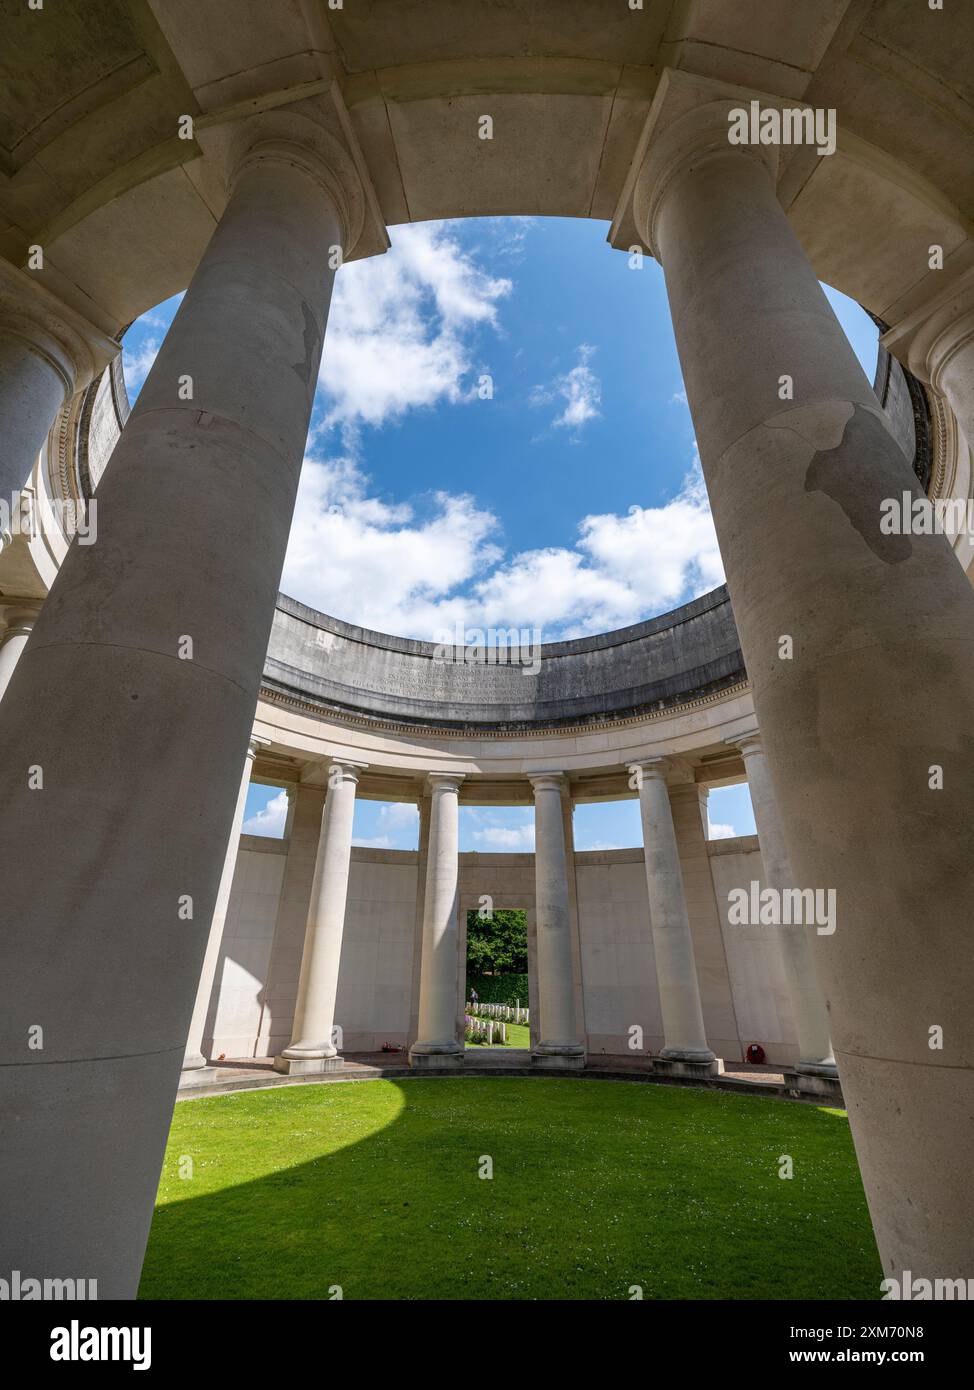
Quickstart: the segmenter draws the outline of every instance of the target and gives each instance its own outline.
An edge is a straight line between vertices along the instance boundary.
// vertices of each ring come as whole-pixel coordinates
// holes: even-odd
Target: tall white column
[[[775,147],[729,145],[729,122],[741,100],[700,79],[668,71],[657,93],[646,162],[637,180],[634,213],[641,236],[662,262],[688,399],[755,707],[795,876],[802,885],[835,897],[835,931],[812,939],[816,965],[829,1004],[831,1032],[879,1250],[889,1277],[974,1277],[974,1203],[967,1160],[974,1144],[974,954],[971,950],[974,799],[974,592],[944,535],[888,534],[886,504],[919,487],[776,195]]]
[[[458,797],[463,775],[438,773],[430,775],[431,805],[423,927],[418,1036],[409,1053],[411,1066],[428,1068],[459,1067],[463,1064],[464,1044],[457,1039],[459,942],[458,911]]]
[[[0,700],[2,700],[15,668],[25,648],[39,611],[40,604],[22,603],[15,603],[0,610],[1,625],[0,630]]]
[[[342,1064],[333,1038],[340,962],[346,909],[356,789],[361,765],[337,760],[330,764],[311,894],[291,1042],[273,1062],[277,1072],[301,1074],[330,1070]]]
[[[19,871],[4,881],[4,928],[0,936],[0,1110],[10,1121],[0,1155],[0,1187],[19,1196],[4,1218],[4,1253],[19,1269],[86,1272],[105,1299],[135,1296],[204,956],[255,712],[306,440],[337,257],[332,248],[354,244],[353,191],[360,188],[351,159],[319,125],[295,112],[274,112],[236,124],[228,201],[99,485],[98,543],[70,547],[0,708],[0,844]]]
[[[799,1046],[799,1073],[836,1078],[837,1070],[832,1048],[825,1000],[816,974],[806,927],[798,924],[770,928],[778,942],[792,1005]],[[779,892],[796,887],[759,732],[754,732],[728,742],[740,750],[744,760],[762,858],[766,885]]]
[[[41,284],[38,273],[19,269],[0,258],[0,496],[8,499],[23,487],[60,408],[120,351],[120,345],[58,299]]]
[[[245,760],[212,920],[182,1069],[181,1086],[196,1083],[196,1072],[209,1069],[202,1048],[203,1037],[222,946],[227,911],[240,844],[240,839],[253,766],[259,747],[267,745],[270,741],[254,734],[250,740]]]
[[[675,830],[666,779],[666,760],[652,759],[639,763],[639,794],[650,917],[664,1034],[664,1047],[659,1055],[663,1062],[674,1064],[670,1069],[712,1072],[716,1067],[716,1058],[707,1041]]]
[[[534,1059],[545,1065],[572,1068],[584,1068],[585,1048],[579,1037],[576,1016],[567,858],[566,854],[562,795],[563,778],[560,773],[529,774],[535,801],[535,904],[539,1018],[539,1040],[532,1050]]]

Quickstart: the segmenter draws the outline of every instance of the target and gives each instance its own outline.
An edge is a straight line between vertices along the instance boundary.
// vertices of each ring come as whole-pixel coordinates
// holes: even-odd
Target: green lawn
[[[530,1049],[530,1030],[529,1025],[522,1024],[506,1023],[506,1030],[507,1040],[505,1044],[492,1044],[492,1046],[503,1046],[522,1049]],[[466,1047],[476,1052],[484,1044],[467,1044]]]
[[[141,1284],[141,1297],[177,1299],[324,1299],[339,1284],[346,1299],[626,1299],[633,1284],[648,1298],[876,1298],[882,1277],[844,1112],[784,1101],[654,1085],[572,1079],[500,1078],[417,1079],[297,1086],[180,1102],[176,1107]],[[794,1178],[779,1179],[779,1156],[793,1157]],[[484,1154],[494,1161],[491,1181],[477,1175]]]

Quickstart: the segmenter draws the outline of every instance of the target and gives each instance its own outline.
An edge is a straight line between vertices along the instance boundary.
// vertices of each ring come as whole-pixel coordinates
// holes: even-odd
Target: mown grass
[[[521,1049],[530,1049],[530,1029],[528,1025],[511,1023],[506,1023],[506,1042],[502,1044],[492,1044],[491,1046],[503,1046]],[[485,1044],[467,1043],[467,1048],[473,1050],[475,1054]]]
[[[186,1101],[176,1107],[141,1286],[142,1298],[325,1299],[337,1285],[346,1299],[626,1299],[637,1284],[646,1298],[876,1298],[881,1274],[845,1113],[783,1101],[653,1085],[567,1079],[498,1077],[298,1086]],[[792,1156],[794,1178],[779,1178],[782,1154]],[[478,1177],[484,1155],[493,1162],[493,1178]]]

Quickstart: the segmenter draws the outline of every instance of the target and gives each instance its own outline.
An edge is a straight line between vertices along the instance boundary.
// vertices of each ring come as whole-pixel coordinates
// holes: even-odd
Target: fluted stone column
[[[831,1043],[825,1000],[815,970],[807,928],[799,924],[769,927],[778,944],[790,997],[799,1046],[798,1072],[812,1077],[836,1078],[838,1074]],[[760,735],[754,732],[727,742],[740,750],[744,761],[767,886],[779,893],[796,888]]]
[[[306,439],[333,279],[334,248],[352,237],[352,162],[318,126],[294,113],[238,122],[229,199],[99,486],[99,537],[93,546],[71,546],[0,706],[0,844],[19,871],[4,882],[4,929],[0,936],[0,1110],[7,1118],[0,1184],[18,1197],[5,1216],[4,1248],[12,1267],[97,1278],[100,1298],[132,1298],[136,1291],[177,1086],[250,736]]]
[[[43,286],[35,272],[18,269],[0,257],[0,496],[8,499],[23,487],[60,408],[88,384],[120,350],[120,344],[92,325]]]
[[[180,1082],[181,1088],[206,1084],[213,1077],[215,1069],[208,1066],[202,1050],[203,1037],[221,951],[228,907],[240,845],[241,832],[254,762],[259,748],[268,744],[269,740],[253,734],[249,742],[228,842],[188,1037]]]
[[[462,1067],[465,1044],[457,1040],[459,941],[458,916],[458,795],[463,774],[437,774],[430,775],[431,805],[423,927],[418,1036],[409,1053],[410,1065],[415,1068]]]
[[[666,779],[667,765],[665,759],[650,759],[640,763],[638,783],[650,917],[665,1043],[656,1061],[662,1064],[661,1070],[701,1075],[715,1074],[719,1069],[716,1057],[707,1042],[679,855]]]
[[[728,144],[728,117],[740,98],[716,99],[684,115],[683,76],[668,73],[657,98],[650,150],[637,182],[633,215],[663,266],[686,388],[757,716],[796,878],[802,885],[837,894],[835,933],[813,937],[816,963],[829,1006],[833,1042],[879,1249],[889,1277],[974,1277],[974,1204],[968,1157],[974,1145],[974,954],[970,947],[974,872],[969,840],[974,817],[974,594],[945,537],[883,535],[883,502],[919,487],[774,192],[775,148]]]
[[[335,760],[330,765],[303,952],[291,1042],[274,1061],[274,1068],[281,1073],[304,1074],[333,1070],[342,1064],[333,1036],[341,952],[346,909],[355,801],[359,772],[364,765]]]
[[[17,602],[0,610],[0,689],[0,700],[2,700],[14,670],[25,648],[41,605],[27,602]]]
[[[585,1044],[579,1039],[576,1015],[567,857],[566,853],[562,793],[564,779],[560,773],[529,774],[535,801],[535,906],[539,1020],[538,1041],[532,1049],[533,1060],[541,1065],[565,1068],[584,1068]]]

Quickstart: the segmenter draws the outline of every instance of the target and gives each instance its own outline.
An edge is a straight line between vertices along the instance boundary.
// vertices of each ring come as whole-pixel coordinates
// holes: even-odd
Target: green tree
[[[527,945],[527,915],[524,909],[496,910],[490,918],[481,918],[477,910],[469,910],[467,917],[467,971],[472,975],[525,973],[528,968]]]

